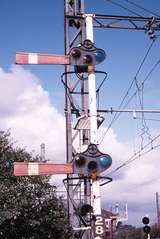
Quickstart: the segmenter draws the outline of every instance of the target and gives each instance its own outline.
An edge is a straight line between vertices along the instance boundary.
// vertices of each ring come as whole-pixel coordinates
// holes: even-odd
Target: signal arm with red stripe
[[[54,64],[63,65],[69,65],[70,63],[70,57],[66,55],[61,55],[47,54],[31,53],[21,52],[17,52],[16,55],[16,64],[23,64],[21,65],[28,64],[43,64],[50,65]]]
[[[72,164],[68,163],[67,164],[61,163],[53,163],[31,162],[14,162],[14,175],[17,176],[25,176],[38,175],[42,175],[59,174],[72,174],[73,172],[73,168]]]

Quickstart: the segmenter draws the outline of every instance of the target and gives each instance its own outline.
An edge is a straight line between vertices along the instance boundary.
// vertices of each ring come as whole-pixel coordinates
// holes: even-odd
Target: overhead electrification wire
[[[123,98],[122,99],[121,103],[119,104],[118,109],[121,109],[127,97],[128,96],[131,89],[135,81],[135,77],[136,79],[137,77],[149,54],[157,38],[154,41],[153,39],[143,59],[142,58],[142,62],[140,64],[140,66],[139,66],[137,71],[132,81],[125,94]],[[113,124],[119,117],[121,113],[116,112],[107,129],[103,134],[100,139],[99,142],[99,144],[101,144],[105,136]],[[128,105],[124,105],[126,106],[122,108],[124,108]]]
[[[98,142],[100,143],[102,142],[104,138],[108,131],[116,120],[118,119],[122,112],[116,112],[113,119],[112,120],[107,129],[102,136],[100,141]],[[144,84],[149,78],[156,68],[160,63],[160,58],[154,65],[150,71],[147,75],[143,82],[139,85],[139,89],[141,89]],[[137,89],[128,100],[126,104],[122,107],[119,107],[119,109],[122,108],[120,109],[125,109],[127,106],[132,100],[136,95],[137,93]]]
[[[128,165],[137,159],[143,156],[153,150],[158,148],[159,146],[160,148],[160,144],[158,144],[154,146],[153,146],[149,149],[147,151],[143,152],[145,148],[146,149],[149,145],[150,147],[150,142],[146,144],[145,144],[143,148],[144,149],[141,149],[138,151],[127,160],[112,171],[108,174],[109,176],[114,174],[114,173],[118,171],[122,168]],[[158,139],[159,137],[160,139],[160,134],[157,135],[157,136],[152,139],[152,143]]]
[[[125,10],[139,17],[141,17],[143,16],[139,14],[134,11],[133,11],[119,3],[116,2],[112,0],[105,0]]]
[[[151,143],[152,139],[149,128],[147,125],[147,123],[145,119],[145,115],[143,111],[144,109],[144,83],[143,83],[141,88],[139,88],[139,84],[137,79],[135,76],[135,83],[137,90],[138,97],[141,110],[142,110],[142,118],[141,122],[142,126],[141,131],[142,131],[140,136],[141,138],[141,148],[143,148],[144,135],[145,136],[146,134]]]
[[[136,78],[138,75],[142,67],[148,56],[148,55],[150,52],[155,42],[155,39],[153,40],[152,41],[143,59],[136,73],[134,78]],[[157,39],[157,38],[156,37],[156,39]]]
[[[145,118],[145,120],[150,121],[160,122],[160,119],[147,118]],[[137,117],[135,118],[141,120],[143,118]]]
[[[141,138],[141,148],[143,148],[143,145],[144,137],[146,134],[152,146],[152,138],[149,127],[148,126],[146,121],[144,112],[142,112],[142,117],[141,124],[142,122],[142,127],[141,131],[142,129]],[[140,102],[141,108],[143,111],[144,107],[144,83],[142,86],[142,98]],[[139,89],[137,89],[138,91],[139,93]]]
[[[134,6],[144,11],[157,17],[160,17],[160,15],[159,15],[152,11],[148,9],[147,9],[140,5],[130,0],[123,0],[128,3],[129,3]]]
[[[157,67],[160,63],[160,58],[154,65],[145,78],[138,87],[139,89],[140,90],[141,90],[143,86],[146,82]],[[138,91],[138,88],[131,96],[128,100],[126,104],[124,105],[122,109],[125,109],[127,106],[136,95]],[[120,111],[119,115],[121,113]]]

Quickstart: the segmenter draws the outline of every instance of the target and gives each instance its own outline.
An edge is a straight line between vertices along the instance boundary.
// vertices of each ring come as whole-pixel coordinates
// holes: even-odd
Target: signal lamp
[[[106,57],[106,56],[105,52],[101,50],[96,50],[98,51],[94,53],[96,61],[99,63],[103,61]]]
[[[91,213],[93,211],[93,207],[91,205],[87,204],[83,204],[80,209],[80,213],[82,216],[86,216],[88,214],[86,213]]]
[[[97,162],[93,161],[92,161],[88,163],[88,170],[91,171],[96,170],[98,167]]]
[[[87,64],[91,64],[93,60],[91,55],[85,55],[83,59],[83,63],[89,65]]]
[[[82,155],[78,155],[80,156],[76,156],[75,161],[75,162],[77,166],[83,166],[86,162],[86,158]]]
[[[144,225],[149,224],[149,218],[147,217],[143,217],[142,220],[143,224],[146,224]]]
[[[100,165],[103,167],[106,167],[110,165],[110,158],[107,158],[107,156],[101,156],[99,160],[100,161]]]
[[[143,231],[147,234],[149,234],[151,230],[150,226],[147,225],[143,227]]]
[[[81,51],[77,48],[72,51],[72,56],[75,58],[80,58],[81,54]]]

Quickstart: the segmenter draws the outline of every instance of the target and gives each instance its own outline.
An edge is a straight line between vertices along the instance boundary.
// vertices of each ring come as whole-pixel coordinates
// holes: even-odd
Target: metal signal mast
[[[76,0],[74,1],[65,1],[65,54],[71,54],[73,67],[67,66],[65,67],[64,82],[66,93],[66,123],[67,157],[67,162],[73,162],[74,170],[79,176],[77,177],[68,176],[67,183],[69,213],[72,224],[75,231],[75,238],[82,238],[86,239],[95,238],[99,239],[105,237],[104,222],[101,212],[100,177],[99,173],[108,168],[111,164],[112,160],[109,155],[101,153],[98,148],[98,141],[97,134],[98,128],[103,121],[103,117],[97,114],[96,91],[95,66],[105,59],[105,53],[102,49],[96,48],[94,44],[93,27],[93,14],[85,14],[84,9],[84,0]],[[77,106],[75,99],[76,95],[81,96]],[[73,128],[72,116],[76,118],[76,123]],[[78,147],[75,148],[74,144],[78,137]],[[111,178],[106,178],[107,182],[111,182]],[[76,18],[80,14],[83,18]],[[75,220],[75,215],[78,216],[78,220]]]
[[[112,162],[110,155],[100,152],[98,145],[98,129],[104,120],[104,116],[98,114],[103,112],[97,110],[97,106],[96,97],[97,93],[96,84],[96,74],[101,74],[107,76],[106,72],[95,70],[95,66],[100,63],[105,59],[106,55],[103,49],[97,48],[94,42],[94,36],[93,31],[94,27],[101,28],[127,29],[136,30],[146,30],[153,39],[155,30],[160,30],[160,18],[151,18],[120,16],[103,15],[99,14],[85,14],[84,5],[84,0],[64,0],[64,23],[65,51],[64,55],[43,54],[31,53],[16,53],[16,64],[58,64],[65,65],[65,71],[61,77],[62,82],[65,88],[65,106],[66,128],[66,164],[60,164],[39,162],[33,163],[15,163],[14,168],[14,174],[18,176],[25,175],[67,174],[67,178],[63,180],[66,187],[68,199],[68,215],[73,227],[75,238],[92,239],[101,239],[106,238],[105,223],[101,209],[101,198],[100,187],[113,180],[108,177],[102,177],[101,174],[111,166]],[[116,25],[117,21],[124,24]]]

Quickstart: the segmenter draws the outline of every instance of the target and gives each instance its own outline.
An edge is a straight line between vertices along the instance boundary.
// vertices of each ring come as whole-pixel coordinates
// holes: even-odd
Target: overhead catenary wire
[[[145,144],[143,148],[144,149],[141,149],[134,154],[127,160],[123,163],[121,164],[113,170],[108,174],[109,176],[112,175],[118,171],[122,168],[128,165],[137,159],[143,156],[153,150],[158,148],[159,146],[160,148],[160,144],[158,144],[154,146],[152,145],[152,147],[146,151],[144,151],[149,145],[150,147],[150,142],[146,144]],[[159,134],[152,139],[152,143],[153,145],[153,142],[157,140],[159,137],[160,139],[160,134]]]
[[[157,67],[160,63],[160,58],[154,65],[145,78],[138,87],[140,90],[146,82]],[[128,100],[126,104],[124,105],[122,109],[125,109],[131,101],[136,95],[138,91],[138,88],[131,96]]]
[[[142,118],[141,122],[142,126],[141,130],[142,132],[140,136],[141,138],[141,148],[143,148],[143,146],[144,136],[147,135],[149,140],[150,140],[151,143],[152,139],[149,128],[147,125],[144,114],[144,110],[143,112],[144,108],[144,84],[142,84],[142,88],[140,89],[139,87],[137,78],[135,78],[135,84],[137,89],[138,97],[140,105],[142,112],[141,111],[142,117]]]
[[[128,96],[131,89],[135,81],[135,77],[136,79],[145,62],[155,42],[157,38],[153,40],[152,41],[143,58],[141,63],[140,64],[136,73],[127,90],[124,96],[121,101],[121,102],[118,107],[118,109],[121,109],[127,97]],[[108,127],[101,137],[99,141],[99,144],[101,144],[105,136],[113,124],[119,117],[121,113],[119,113],[117,112],[112,119]],[[124,105],[126,106],[122,108],[124,108],[128,105]]]
[[[147,9],[140,5],[130,0],[123,0],[126,2],[144,11],[157,17],[160,17],[160,15],[159,15],[156,13],[148,9]]]
[[[139,86],[140,89],[143,85],[149,78],[156,68],[160,63],[160,58],[154,65],[150,71],[147,75],[144,80]],[[111,127],[114,122],[113,123],[114,117],[116,121],[120,116],[122,112],[116,112],[115,115],[107,129],[103,134],[101,138],[100,143],[102,142],[105,136]],[[127,106],[133,99],[136,95],[138,90],[136,90],[128,100],[127,102],[121,109],[125,109]],[[121,108],[117,108],[119,109]],[[115,117],[116,115],[116,119]]]
[[[123,9],[139,17],[141,17],[143,16],[139,14],[132,10],[127,7],[123,6],[123,5],[112,0],[106,0],[106,1],[111,3],[121,8],[122,9]]]
[[[147,118],[145,118],[145,120],[150,121],[160,122],[160,119]],[[136,119],[141,120],[143,118],[137,117],[136,118]]]
[[[124,163],[116,168],[116,169],[112,171],[108,174],[109,176],[112,175],[118,171],[122,168],[128,165],[137,159],[145,155],[155,149],[159,148],[160,146],[160,144],[159,144],[155,146],[154,146],[148,150],[140,154],[141,153],[137,154],[136,155],[136,156],[132,158],[129,162]]]

